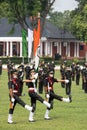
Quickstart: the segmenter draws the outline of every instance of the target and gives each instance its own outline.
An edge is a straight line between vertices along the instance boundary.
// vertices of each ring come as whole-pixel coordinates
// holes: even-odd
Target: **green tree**
[[[71,20],[70,15],[70,11],[65,11],[64,13],[60,12],[52,12],[52,10],[49,14],[49,20],[48,18],[49,21],[57,26],[59,26],[57,27],[61,29],[68,30],[69,32],[70,28],[70,24]]]
[[[75,0],[79,2],[78,4],[78,8],[71,12],[71,20],[72,18],[71,25],[71,29],[73,34],[80,40],[87,42],[87,1],[85,0]]]
[[[0,1],[0,18],[5,17],[7,17],[7,15],[9,7],[7,2],[4,2]]]
[[[28,21],[27,23],[26,17],[30,18],[29,17],[31,16],[36,17],[38,13],[39,12],[40,12],[42,20],[42,33],[43,31],[43,30],[46,18],[48,13],[52,6],[55,1],[56,0],[3,0],[3,1],[1,0],[0,3],[1,11],[5,12],[3,13],[5,14],[1,15],[1,17],[3,16],[9,18],[9,21],[15,23],[13,24],[18,23],[20,24],[22,28],[27,29],[29,26]],[[5,9],[1,6],[4,5],[6,5],[6,8]]]
[[[63,27],[64,20],[63,17],[63,13],[61,12],[50,12],[49,15],[49,20],[48,18],[49,21],[57,26],[62,29]]]

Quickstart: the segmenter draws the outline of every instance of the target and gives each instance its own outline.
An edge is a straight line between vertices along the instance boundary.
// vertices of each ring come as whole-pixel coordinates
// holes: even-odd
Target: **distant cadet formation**
[[[55,78],[55,65],[53,60],[51,63],[47,63],[41,62],[39,65],[38,70],[35,70],[35,64],[33,63],[32,65],[28,64],[25,67],[23,63],[17,67],[14,66],[16,65],[9,60],[7,62],[8,81],[9,95],[10,101],[10,105],[8,117],[8,122],[9,124],[13,124],[14,123],[12,119],[13,117],[14,110],[17,103],[19,104],[26,109],[30,111],[29,116],[29,122],[34,122],[34,116],[36,109],[36,104],[37,100],[44,104],[47,108],[44,117],[44,119],[49,120],[50,118],[49,113],[52,108],[53,110],[53,101],[54,99],[68,103],[72,102],[71,91],[71,89],[72,81],[76,81],[76,85],[79,85],[80,79],[80,75],[82,75],[82,88],[86,94],[87,92],[87,63],[85,63],[84,67],[81,69],[80,65],[77,63],[78,64],[72,63],[72,65],[70,66],[66,66],[66,61],[65,61],[61,64],[60,69],[61,78],[59,79]],[[54,89],[53,87],[54,83],[58,83],[60,82],[62,87],[65,88],[66,95],[69,97],[65,98],[64,97],[57,94],[55,94]],[[31,105],[26,104],[20,97],[23,93],[23,88],[25,82],[28,89],[28,94],[30,98],[31,102]],[[43,91],[45,94],[45,98],[42,98],[40,94],[43,94]]]
[[[66,84],[64,83],[63,83],[60,85],[66,89],[66,93],[68,96],[71,92],[71,89],[72,81],[75,81],[76,82],[76,86],[79,86],[80,82],[80,77],[82,80],[82,90],[84,90],[84,93],[87,93],[87,63],[86,63],[82,66],[78,65],[80,64],[78,63],[75,64],[74,62],[70,65],[72,66],[66,66],[66,61],[60,66],[61,78],[63,79],[67,78],[69,81],[70,82]]]

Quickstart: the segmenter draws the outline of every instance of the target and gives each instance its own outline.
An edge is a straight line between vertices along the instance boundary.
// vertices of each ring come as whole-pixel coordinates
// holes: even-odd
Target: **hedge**
[[[0,60],[2,60],[2,64],[7,64],[8,59],[12,60],[10,61],[16,64],[22,64],[20,63],[24,61],[24,64],[27,64],[29,60],[27,59],[29,58],[24,58],[24,59],[21,57],[0,57]],[[42,61],[46,62],[50,62],[54,61],[55,63],[55,65],[61,65],[59,64],[63,63],[64,59],[61,59],[57,60],[53,58],[47,57],[42,57],[44,58],[40,58],[40,63]],[[83,65],[85,62],[85,60],[79,60],[77,59],[76,61],[76,58],[72,60],[65,60],[67,61],[67,65],[71,65],[73,61],[74,62],[77,63],[78,61],[80,65]]]
[[[24,61],[25,64],[28,63],[28,58],[16,57],[3,57],[5,58],[0,58],[1,61],[2,59],[2,64],[7,64],[8,59],[10,59],[12,63],[18,64],[22,64],[20,63]]]

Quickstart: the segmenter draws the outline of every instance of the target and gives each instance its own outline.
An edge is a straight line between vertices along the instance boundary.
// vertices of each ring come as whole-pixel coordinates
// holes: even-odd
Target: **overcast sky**
[[[77,6],[77,2],[74,0],[55,0],[55,2],[53,6],[54,10],[54,11],[58,11],[59,13],[59,11],[64,12],[66,10],[70,10],[70,11],[75,9]]]

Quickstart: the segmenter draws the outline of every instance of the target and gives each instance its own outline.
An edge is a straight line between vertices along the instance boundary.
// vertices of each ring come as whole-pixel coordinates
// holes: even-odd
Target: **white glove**
[[[32,83],[35,83],[35,79],[34,80],[33,78]]]
[[[68,81],[66,78],[65,83],[69,83],[69,79]]]
[[[49,99],[50,97],[50,95],[48,94],[46,94],[46,98]]]
[[[37,88],[34,89],[37,94]]]
[[[15,100],[12,96],[11,101],[13,104]]]
[[[37,72],[34,76],[35,80],[36,79],[38,78],[38,74]]]

